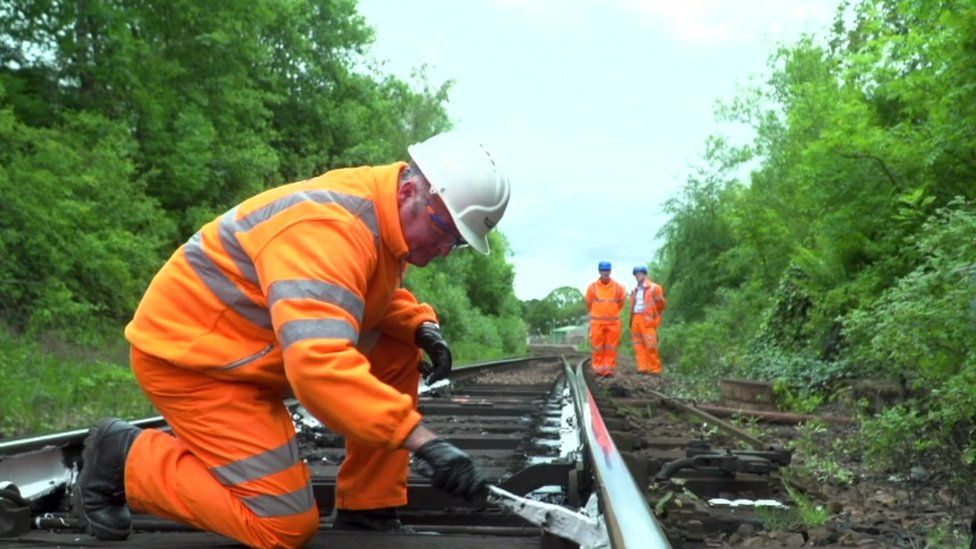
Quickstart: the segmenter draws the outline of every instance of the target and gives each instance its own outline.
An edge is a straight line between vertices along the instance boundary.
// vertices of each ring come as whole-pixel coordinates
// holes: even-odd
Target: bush
[[[868,309],[851,314],[846,323],[853,357],[873,367],[908,379],[921,394],[918,398],[882,412],[863,424],[868,463],[878,470],[903,472],[911,464],[924,463],[928,466],[952,473],[948,481],[965,487],[976,481],[976,315],[976,219],[971,205],[958,200],[931,217],[916,244],[916,253],[924,259],[919,266],[886,292]]]
[[[742,372],[747,378],[769,381],[779,381],[787,385],[804,387],[810,389],[827,389],[832,382],[853,376],[855,367],[847,360],[826,361],[812,356],[810,352],[800,351],[788,351],[773,345],[757,345],[747,354]]]
[[[924,260],[916,269],[900,280],[869,308],[852,313],[846,321],[846,335],[851,343],[851,357],[872,367],[909,378],[926,387],[937,385],[960,370],[976,350],[976,238],[976,215],[968,204],[967,209],[942,209],[928,222],[916,244],[917,252]],[[960,208],[964,204],[958,201],[951,205]]]
[[[922,464],[931,472],[938,471],[938,480],[956,487],[963,496],[973,500],[971,488],[976,482],[976,361],[971,358],[962,372],[948,379],[929,394],[882,411],[874,417],[864,421],[862,428],[866,464],[879,473],[895,473],[908,479],[912,474],[911,467]]]

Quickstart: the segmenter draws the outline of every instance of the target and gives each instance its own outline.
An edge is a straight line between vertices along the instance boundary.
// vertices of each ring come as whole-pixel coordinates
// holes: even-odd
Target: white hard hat
[[[509,202],[510,181],[501,173],[488,149],[477,141],[454,131],[436,135],[422,142],[409,146],[408,151],[413,161],[431,185],[431,192],[440,196],[462,236],[474,249],[483,254],[489,254],[487,233],[498,224]]]

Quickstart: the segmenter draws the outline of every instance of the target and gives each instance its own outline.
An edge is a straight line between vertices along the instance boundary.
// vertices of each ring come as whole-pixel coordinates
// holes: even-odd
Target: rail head
[[[564,358],[564,367],[575,402],[582,437],[594,476],[597,481],[601,505],[612,547],[616,549],[670,548],[670,542],[654,516],[647,502],[617,449],[605,424],[591,392],[586,384],[583,373],[583,360],[578,363],[574,370]]]

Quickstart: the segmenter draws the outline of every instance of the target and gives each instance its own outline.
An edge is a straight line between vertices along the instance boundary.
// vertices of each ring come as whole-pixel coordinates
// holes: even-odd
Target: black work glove
[[[428,463],[432,470],[431,480],[435,487],[448,493],[453,496],[464,498],[469,501],[476,497],[487,495],[487,482],[480,470],[473,462],[469,455],[452,444],[440,438],[436,438],[427,442],[417,449],[414,455]]]
[[[420,370],[429,386],[437,381],[447,378],[451,371],[453,362],[451,351],[438,325],[431,322],[424,322],[418,328],[415,334],[415,344],[424,350],[430,359],[430,363],[423,362],[420,366]]]

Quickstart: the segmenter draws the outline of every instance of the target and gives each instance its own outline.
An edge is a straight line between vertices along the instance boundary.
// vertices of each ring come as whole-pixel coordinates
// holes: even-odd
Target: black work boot
[[[379,509],[355,510],[335,509],[333,515],[333,528],[340,530],[349,530],[406,533],[415,533],[413,529],[403,525],[400,521],[395,507],[388,507]]]
[[[133,442],[142,430],[118,418],[107,418],[98,421],[90,431],[85,441],[82,456],[83,463],[73,495],[75,510],[88,533],[102,540],[124,540],[129,536],[131,529],[131,514],[126,502],[124,484],[126,459]]]

